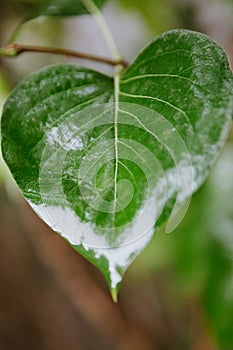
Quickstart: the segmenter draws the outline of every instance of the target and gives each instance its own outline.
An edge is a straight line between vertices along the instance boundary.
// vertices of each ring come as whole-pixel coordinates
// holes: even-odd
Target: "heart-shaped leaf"
[[[115,74],[113,79],[91,70],[70,65],[50,66],[31,75],[14,90],[5,105],[2,121],[2,148],[4,157],[23,194],[40,217],[50,226],[64,237],[83,255],[100,269],[105,276],[115,296],[124,271],[150,240],[156,228],[168,220],[167,231],[171,231],[183,217],[192,194],[202,184],[224,143],[230,127],[233,105],[232,93],[233,79],[225,54],[212,40],[202,34],[183,30],[175,30],[163,34],[148,46],[124,72]]]

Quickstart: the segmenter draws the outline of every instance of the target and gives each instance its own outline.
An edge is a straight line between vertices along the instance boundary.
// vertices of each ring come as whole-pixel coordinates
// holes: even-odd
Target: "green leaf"
[[[172,231],[185,215],[191,195],[202,184],[225,142],[230,127],[233,107],[232,95],[233,79],[225,54],[212,40],[202,34],[183,30],[175,30],[163,34],[150,44],[121,75],[117,72],[113,79],[91,70],[70,65],[60,65],[48,67],[35,73],[19,84],[8,99],[4,109],[2,121],[2,147],[4,157],[24,196],[42,219],[65,238],[83,255],[100,269],[106,278],[115,297],[124,271],[150,240],[156,228],[167,221],[167,232]]]
[[[34,17],[43,16],[49,16],[64,17],[81,15],[89,13],[88,12],[88,11],[83,4],[84,3],[80,0],[45,0],[47,1],[42,1],[42,2],[39,7],[35,12],[30,18]],[[106,1],[107,0],[93,0],[94,4],[99,8],[103,6]]]

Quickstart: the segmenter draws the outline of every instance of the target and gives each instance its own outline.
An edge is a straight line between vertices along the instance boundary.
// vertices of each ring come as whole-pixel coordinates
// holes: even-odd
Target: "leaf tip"
[[[118,289],[116,288],[112,288],[111,291],[111,295],[114,302],[114,303],[118,303]]]

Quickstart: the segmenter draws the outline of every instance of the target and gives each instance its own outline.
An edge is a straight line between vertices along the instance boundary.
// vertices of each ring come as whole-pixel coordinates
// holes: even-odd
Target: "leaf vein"
[[[120,91],[120,95],[122,95],[128,97],[134,98],[149,99],[157,101],[165,104],[179,112],[184,115],[185,118],[189,124],[192,128],[193,130],[193,128],[188,117],[188,116],[185,111],[167,101],[164,100],[157,97],[156,97],[141,95],[130,94]]]
[[[205,89],[199,84],[198,84],[194,81],[186,77],[180,76],[182,75],[169,74],[163,73],[159,73],[161,74],[146,74],[138,76],[136,76],[120,81],[124,84],[128,83],[129,82],[141,79],[148,78],[165,77],[172,78],[176,78],[188,81],[189,82],[196,86],[206,93],[209,94],[209,92]]]

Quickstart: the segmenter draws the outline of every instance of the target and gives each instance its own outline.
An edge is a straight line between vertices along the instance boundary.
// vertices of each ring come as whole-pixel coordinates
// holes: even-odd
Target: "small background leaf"
[[[46,0],[48,1],[43,0],[38,9],[38,10],[33,13],[31,17],[32,18],[39,16],[49,16],[66,17],[87,14],[88,12],[81,0]],[[93,0],[96,6],[100,7],[99,8],[103,6],[106,1],[107,0]]]

